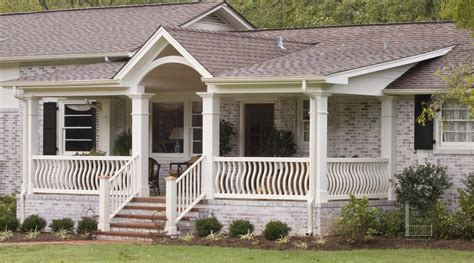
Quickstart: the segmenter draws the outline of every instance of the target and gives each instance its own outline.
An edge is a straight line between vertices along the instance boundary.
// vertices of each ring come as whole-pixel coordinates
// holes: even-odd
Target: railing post
[[[177,178],[173,176],[169,176],[165,178],[166,182],[166,215],[167,219],[165,227],[165,231],[166,231],[168,235],[172,236],[177,234],[177,228],[176,224],[177,214],[177,184],[176,182]]]
[[[110,224],[109,220],[110,214],[110,183],[109,181],[110,177],[108,176],[101,176],[99,177],[100,181],[99,204],[99,216],[98,229],[102,231],[110,231]]]

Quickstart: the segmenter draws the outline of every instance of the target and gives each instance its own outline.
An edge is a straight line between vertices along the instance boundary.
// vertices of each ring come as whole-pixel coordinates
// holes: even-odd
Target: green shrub
[[[254,225],[249,222],[248,220],[239,219],[237,220],[232,221],[229,227],[229,235],[232,237],[238,237],[242,235],[245,235],[249,233],[253,233],[254,229]]]
[[[25,219],[20,228],[22,232],[38,231],[41,232],[46,227],[46,223],[47,224],[45,219],[37,215],[31,215]]]
[[[209,218],[201,219],[197,220],[195,223],[197,234],[201,237],[207,237],[209,234],[214,233],[214,234],[219,233],[223,226],[222,225],[218,220],[216,217],[213,216]]]
[[[0,216],[7,216],[16,217],[16,199],[15,195],[0,195]]]
[[[446,208],[442,202],[437,202],[428,212],[428,216],[430,221],[433,228],[433,238],[440,239],[448,239],[453,238],[457,236],[455,229],[455,221],[452,213]]]
[[[68,232],[73,232],[75,223],[74,222],[72,219],[68,218],[61,218],[63,219],[58,219],[52,220],[52,222],[50,225],[50,227],[53,232],[57,232],[61,230],[64,230]]]
[[[438,200],[440,200],[445,191],[451,186],[447,172],[447,167],[439,164],[432,164],[427,162],[424,164],[419,164],[417,163],[404,169],[402,173],[395,175],[396,179],[395,184],[395,191],[399,202],[402,203],[408,202],[413,207],[418,208],[423,215],[436,204]]]
[[[82,219],[78,222],[77,231],[78,234],[85,235],[90,234],[92,231],[96,231],[98,229],[97,226],[98,224],[96,220],[92,218],[88,217],[82,217]]]
[[[17,230],[19,226],[19,222],[17,218],[9,215],[5,216],[1,216],[0,219],[0,231],[10,230],[11,231],[15,231]]]
[[[398,210],[389,210],[381,213],[380,221],[381,225],[381,231],[380,231],[384,236],[389,237],[396,237],[403,233],[404,227],[404,216],[400,209],[396,209]]]
[[[368,199],[365,197],[361,199],[356,199],[354,195],[351,193],[349,203],[341,209],[341,215],[338,221],[337,233],[343,237],[349,242],[352,243],[362,241],[366,241],[372,238],[376,234],[378,229],[380,229],[380,212],[378,208],[369,208],[368,203]]]
[[[280,221],[270,221],[270,222],[266,224],[263,234],[266,239],[269,240],[276,240],[280,238],[288,236],[291,229],[287,224]]]
[[[464,188],[458,190],[459,194],[459,210],[455,212],[453,216],[456,223],[456,231],[459,235],[461,237],[472,240],[474,239],[474,172],[469,174],[465,180],[463,180]]]

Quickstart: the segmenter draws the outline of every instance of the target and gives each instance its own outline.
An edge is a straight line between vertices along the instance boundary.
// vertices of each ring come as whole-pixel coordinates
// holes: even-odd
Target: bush
[[[6,215],[8,216],[1,216],[0,219],[0,231],[4,231],[7,230],[11,231],[15,231],[17,230],[19,226],[19,222],[17,218],[12,216]]]
[[[474,172],[469,174],[465,180],[463,180],[464,188],[458,190],[459,194],[459,210],[455,212],[453,216],[456,224],[456,232],[461,237],[472,240],[474,239]]]
[[[5,216],[16,217],[16,199],[15,195],[0,195],[0,216]]]
[[[82,219],[78,222],[77,231],[78,234],[85,235],[90,234],[92,231],[96,231],[98,229],[97,226],[98,224],[96,220],[92,218],[88,217],[82,217]]]
[[[24,221],[20,228],[22,232],[36,231],[40,231],[41,232],[46,227],[46,223],[47,224],[45,219],[37,215],[32,215],[28,217],[24,220]]]
[[[404,227],[404,216],[400,209],[396,209],[398,210],[389,210],[382,213],[381,214],[380,219],[381,227],[381,231],[380,231],[384,236],[389,237],[395,237],[400,236],[401,233],[403,233]]]
[[[291,229],[287,224],[280,221],[270,221],[270,222],[266,224],[263,234],[266,239],[269,240],[276,240],[280,238],[288,236]]]
[[[408,202],[410,206],[418,208],[423,215],[440,200],[445,191],[451,186],[447,172],[447,167],[439,164],[432,164],[427,162],[423,165],[417,163],[404,169],[402,173],[396,175],[395,190],[399,202],[403,203]]]
[[[433,228],[433,238],[440,239],[448,239],[453,238],[457,236],[455,229],[455,223],[453,215],[444,205],[442,202],[437,202],[428,212],[429,219]]]
[[[232,222],[229,227],[229,235],[232,237],[238,237],[242,235],[245,235],[249,233],[253,233],[254,229],[254,225],[249,222],[248,220],[247,220],[240,219],[232,221]]]
[[[366,241],[372,238],[376,234],[378,229],[380,229],[380,212],[378,208],[368,208],[368,199],[365,197],[361,199],[356,199],[354,195],[351,193],[349,202],[341,211],[341,215],[338,222],[337,233],[345,238],[348,242],[352,243],[360,241]]]
[[[197,233],[200,237],[205,237],[212,233],[219,233],[222,228],[223,227],[216,217],[212,216],[213,217],[202,219],[200,219],[195,222]]]
[[[58,219],[52,220],[52,222],[50,225],[50,227],[53,232],[57,232],[60,230],[64,230],[68,232],[73,232],[75,223],[74,222],[72,219],[68,218],[61,218],[63,219]]]

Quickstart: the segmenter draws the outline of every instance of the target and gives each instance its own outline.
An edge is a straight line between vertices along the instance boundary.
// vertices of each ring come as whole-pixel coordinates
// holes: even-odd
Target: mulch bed
[[[314,242],[316,238],[308,237],[292,237],[287,244],[278,245],[273,241],[268,241],[261,237],[257,237],[252,241],[227,238],[216,241],[207,240],[196,237],[191,241],[186,241],[178,239],[162,239],[154,241],[157,244],[185,245],[215,246],[220,247],[242,248],[261,249],[284,250],[325,250],[329,251],[340,250],[369,249],[386,249],[409,248],[438,249],[452,249],[459,250],[474,251],[474,242],[465,240],[440,240],[397,238],[393,238],[375,237],[373,240],[363,243],[350,244],[340,237],[326,237],[324,245],[319,245]],[[306,243],[307,248],[304,247]]]
[[[37,238],[33,239],[27,239],[24,233],[18,232],[14,232],[12,238],[9,239],[4,241],[0,241],[0,245],[2,243],[15,243],[36,242],[54,242],[65,241],[60,238],[56,236],[52,233],[41,233]],[[71,234],[70,238],[67,240],[85,240],[79,235],[75,234]]]

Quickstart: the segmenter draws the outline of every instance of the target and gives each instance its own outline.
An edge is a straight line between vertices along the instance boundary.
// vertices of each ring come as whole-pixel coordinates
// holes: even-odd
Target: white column
[[[99,99],[101,109],[99,119],[99,127],[100,131],[99,138],[99,143],[98,150],[104,151],[109,155],[113,155],[111,146],[113,142],[111,142],[111,100],[109,99],[101,99],[100,101]]]
[[[397,130],[397,106],[396,97],[390,96],[380,97],[381,103],[381,158],[389,158],[389,163],[387,169],[388,178],[393,180],[396,170],[396,165],[397,161],[396,156]],[[395,200],[394,190],[390,182],[390,186],[388,196],[388,200]]]
[[[316,189],[313,192],[316,203],[323,203],[328,201],[327,172],[327,144],[328,100],[329,94],[319,92],[308,94],[310,101],[310,153],[311,185],[312,189]]]
[[[129,95],[132,101],[132,156],[138,155],[135,169],[136,173],[135,177],[139,196],[144,197],[149,196],[148,173],[149,143],[149,100],[154,94],[135,94],[133,95]]]
[[[27,120],[26,145],[27,155],[27,159],[26,157],[28,163],[27,168],[27,193],[32,195],[34,186],[33,183],[33,179],[36,168],[32,158],[33,155],[38,155],[39,153],[38,117],[39,117],[39,98],[30,96],[26,97],[24,103],[26,103],[27,112],[26,114]]]
[[[100,181],[100,185],[99,192],[100,190],[99,201],[99,212],[98,229],[101,231],[110,231],[110,219],[109,221],[110,213],[110,183],[109,181],[110,177],[108,176],[101,176],[99,177]]]
[[[165,232],[166,230],[167,234],[172,236],[177,234],[176,217],[177,219],[177,184],[176,182],[177,178],[173,176],[169,176],[165,178],[166,182],[166,213],[167,219],[165,227]]]
[[[214,162],[214,157],[219,157],[219,134],[220,130],[219,126],[220,98],[215,93],[197,93],[202,98],[203,102],[203,155],[206,157],[203,161],[203,191],[208,199],[213,199],[215,190],[214,180],[217,172],[216,166]]]

